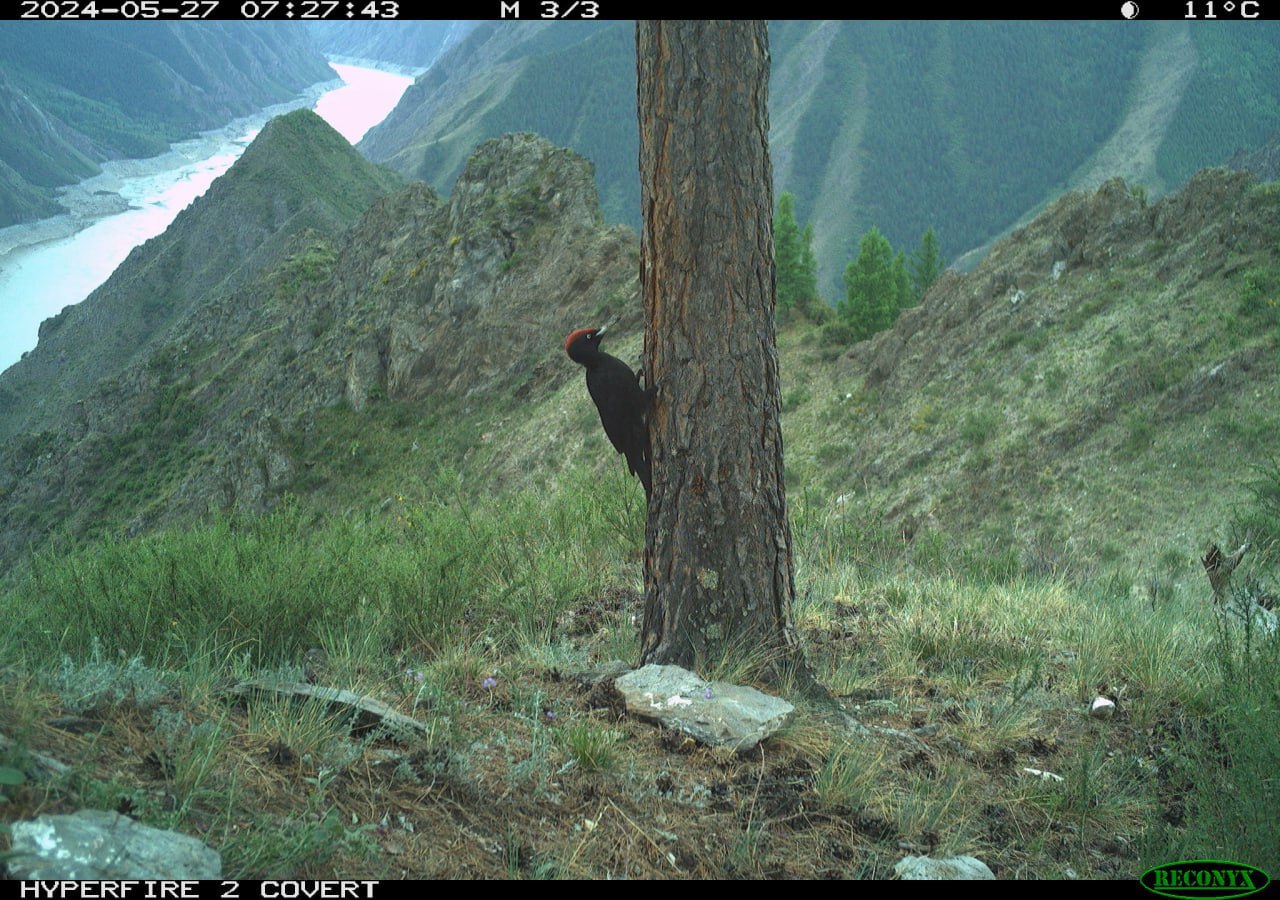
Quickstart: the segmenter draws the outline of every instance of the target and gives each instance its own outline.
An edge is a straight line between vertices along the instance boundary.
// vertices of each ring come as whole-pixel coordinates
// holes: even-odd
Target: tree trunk
[[[637,24],[638,86],[643,227],[641,281],[646,314],[645,371],[656,391],[650,416],[654,484],[648,510],[645,556],[646,591],[641,660],[704,670],[723,659],[754,654],[766,671],[800,662],[788,623],[794,592],[792,549],[784,492],[779,383],[774,321],[775,287],[772,232],[772,171],[768,148],[767,98],[769,63],[766,24],[761,21],[642,21]]]

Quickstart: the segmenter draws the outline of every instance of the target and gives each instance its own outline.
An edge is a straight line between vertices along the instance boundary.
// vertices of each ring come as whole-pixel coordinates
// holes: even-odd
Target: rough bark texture
[[[657,389],[650,420],[655,488],[648,509],[645,558],[646,601],[641,662],[661,662],[705,671],[705,664],[734,653],[761,652],[770,662],[797,661],[787,623],[794,594],[793,565],[783,479],[779,389],[774,320],[775,287],[772,242],[772,173],[767,144],[768,45],[765,22],[660,21],[637,24],[638,84],[643,227],[641,280],[646,314],[645,369]]]

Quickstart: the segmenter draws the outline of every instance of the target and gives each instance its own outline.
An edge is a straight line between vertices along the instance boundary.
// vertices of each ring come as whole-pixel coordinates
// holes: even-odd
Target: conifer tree
[[[819,320],[825,307],[818,293],[817,282],[817,261],[812,248],[813,236],[812,225],[806,226],[802,232],[794,214],[794,194],[784,193],[779,196],[778,210],[774,220],[775,258],[777,287],[777,309],[781,314],[796,309],[811,319]]]
[[[936,234],[933,228],[929,227],[922,236],[920,245],[914,253],[911,262],[911,279],[915,302],[919,302],[944,269]]]
[[[642,208],[641,285],[646,314],[645,375],[655,387],[648,421],[652,440],[653,490],[647,509],[641,663],[675,664],[704,671],[731,650],[749,648],[775,676],[792,671],[806,688],[821,693],[803,661],[789,614],[795,595],[794,566],[783,475],[780,387],[776,346],[772,166],[768,151],[768,31],[765,21],[640,20],[636,26]]]
[[[847,296],[836,306],[839,317],[851,327],[854,341],[864,340],[892,325],[900,309],[910,297],[910,281],[906,273],[905,259],[900,252],[896,257],[889,242],[874,226],[861,238],[858,257],[847,266],[843,278]]]
[[[784,192],[779,196],[777,213],[774,218],[774,230],[777,306],[778,312],[786,312],[798,307],[802,290],[802,249],[801,232],[794,215],[794,194]]]
[[[818,264],[813,248],[814,233],[812,224],[807,224],[804,229],[801,247],[801,284],[799,309],[812,321],[821,323],[830,317],[830,308],[820,294],[818,288]]]
[[[892,325],[901,309],[914,305],[918,297],[914,294],[912,280],[908,272],[906,257],[904,251],[898,251],[894,258],[892,269],[892,275],[894,284],[895,306],[891,315],[889,325]]]

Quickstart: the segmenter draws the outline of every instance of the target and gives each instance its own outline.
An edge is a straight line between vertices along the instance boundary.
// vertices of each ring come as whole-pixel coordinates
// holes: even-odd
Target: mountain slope
[[[791,357],[807,361],[783,371],[788,387],[788,467],[798,484],[822,484],[823,507],[878,511],[906,535],[940,528],[1001,554],[1050,557],[1079,568],[1125,560],[1142,565],[1167,552],[1187,567],[1210,539],[1220,539],[1280,438],[1280,387],[1277,346],[1280,336],[1280,190],[1221,168],[1198,173],[1184,189],[1152,205],[1117,179],[1088,194],[1070,193],[1007,239],[970,275],[945,274],[917,308],[905,311],[894,328],[849,350],[825,372],[815,364],[824,356],[810,331],[791,334]]]
[[[613,174],[597,180],[603,198],[618,198],[605,211],[608,219],[638,226],[638,190],[620,189],[638,154],[634,109],[633,26],[628,23],[569,22],[565,23],[491,22],[478,24],[463,41],[451,48],[408,90],[392,114],[366,136],[359,146],[370,158],[385,163],[406,175],[446,191],[465,165],[468,153],[479,142],[508,132],[531,131],[579,151]]]
[[[326,55],[377,61],[417,69],[430,67],[443,52],[463,38],[475,23],[462,21],[343,22],[307,22],[306,26],[318,46]]]
[[[814,225],[822,289],[833,299],[841,290],[838,280],[862,233],[874,225],[898,248],[911,250],[927,227],[935,228],[948,259],[990,242],[1070,187],[1091,188],[1116,175],[1145,183],[1152,198],[1180,185],[1196,168],[1223,163],[1240,146],[1255,146],[1280,125],[1280,31],[1271,23],[1223,23],[1206,29],[1179,23],[880,22],[782,21],[771,24],[771,142],[776,189],[795,193],[797,217]],[[370,157],[447,190],[472,144],[505,131],[534,130],[593,159],[607,219],[638,227],[633,27],[620,23],[523,25],[488,22],[446,53],[361,146]],[[1214,117],[1232,116],[1229,128]]]
[[[9,560],[61,533],[73,538],[185,522],[212,510],[263,510],[292,493],[308,508],[349,516],[383,516],[387,498],[447,489],[458,496],[566,484],[618,469],[575,368],[562,354],[563,335],[581,325],[611,325],[610,353],[636,361],[641,335],[635,235],[603,224],[588,162],[531,135],[514,135],[477,147],[448,201],[421,184],[381,198],[345,234],[296,233],[275,263],[216,301],[196,306],[50,431],[9,440],[0,452],[0,556]],[[971,274],[949,273],[889,331],[845,351],[821,345],[821,332],[803,323],[781,330],[780,347],[788,478],[798,517],[857,523],[876,518],[922,548],[950,546],[1002,566],[1074,571],[1175,559],[1189,577],[1204,542],[1223,536],[1252,472],[1280,441],[1277,340],[1280,335],[1280,190],[1225,170],[1208,170],[1156,204],[1116,179],[1089,193],[1067,194],[1006,240]],[[255,194],[245,190],[236,201],[254,209]]]
[[[0,162],[19,176],[0,196],[1,226],[54,213],[52,188],[96,173],[96,163],[107,159],[159,155],[170,142],[293,97],[309,84],[333,79],[333,73],[304,32],[286,23],[242,23],[24,22],[0,24],[0,139]]]
[[[624,228],[606,228],[601,218],[588,162],[533,135],[514,135],[478,148],[452,197],[444,203],[421,183],[378,199],[344,236],[294,232],[276,266],[230,291],[184,310],[116,375],[86,389],[85,400],[42,432],[12,438],[0,448],[0,559],[62,535],[73,539],[121,529],[136,531],[222,509],[261,510],[276,504],[285,491],[329,497],[332,504],[365,503],[380,485],[363,476],[371,470],[410,478],[463,462],[483,412],[532,395],[563,372],[547,363],[548,351],[571,328],[618,305],[632,323],[638,316],[635,236]],[[250,216],[263,205],[252,188],[259,165],[253,146],[225,177],[240,188],[196,202],[191,218]],[[178,222],[160,240],[179,243],[173,233],[198,227]],[[332,189],[350,185],[336,176],[318,180]],[[258,140],[278,144],[277,134],[265,131]],[[85,322],[67,336],[88,337]]]
[[[306,229],[337,235],[355,220],[375,197],[398,185],[397,177],[368,163],[336,132],[308,109],[272,119],[233,167],[178,217],[166,232],[135,249],[107,281],[83,302],[67,308],[41,325],[38,345],[0,376],[0,439],[53,426],[67,406],[77,402],[98,380],[116,375],[132,361],[145,359],[166,336],[170,327],[197,307],[226,294],[278,259],[292,236]]]

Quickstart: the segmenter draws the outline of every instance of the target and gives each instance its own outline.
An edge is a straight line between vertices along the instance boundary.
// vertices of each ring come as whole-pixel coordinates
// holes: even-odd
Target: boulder
[[[81,810],[71,815],[44,815],[33,820],[16,822],[11,827],[13,857],[7,861],[11,877],[24,880],[117,879],[217,879],[221,877],[221,856],[196,838],[147,826],[114,812],[97,810]]]
[[[728,746],[743,753],[789,724],[794,717],[794,705],[750,687],[720,682],[710,682],[678,666],[648,665],[617,678],[614,684],[624,697],[628,714],[644,719],[658,722],[711,746]]]
[[[956,856],[943,859],[935,859],[925,856],[908,856],[895,865],[894,870],[901,880],[994,880],[995,876],[983,862],[971,856]]]

